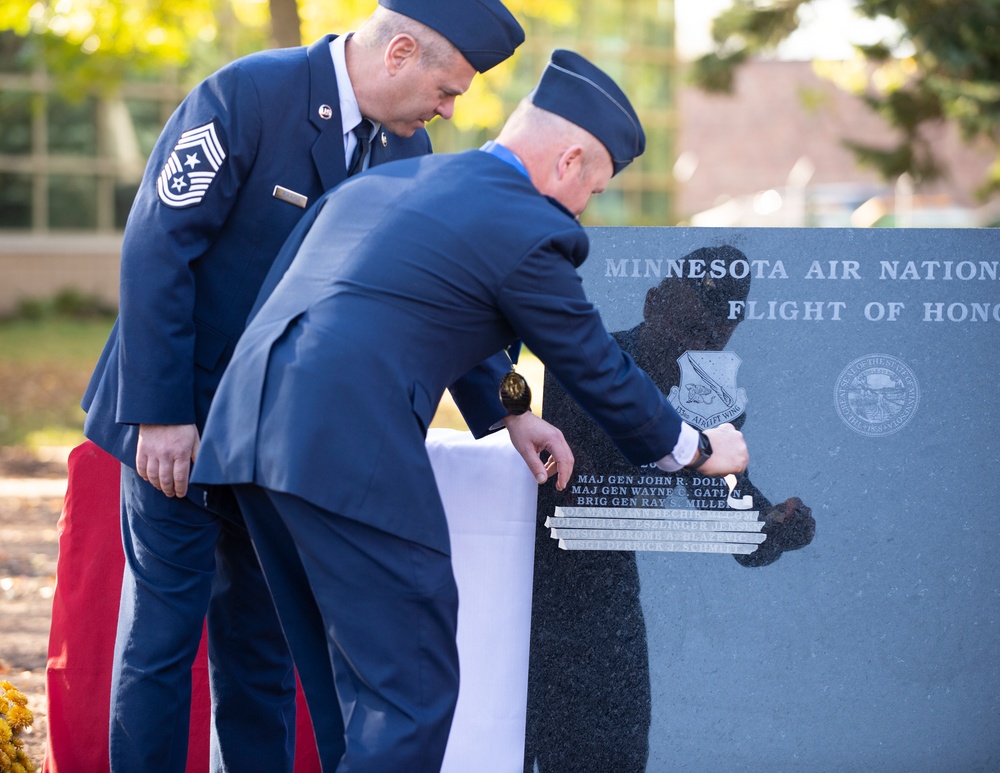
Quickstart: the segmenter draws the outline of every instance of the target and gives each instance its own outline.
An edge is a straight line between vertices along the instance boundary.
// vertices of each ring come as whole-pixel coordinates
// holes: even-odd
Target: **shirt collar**
[[[363,117],[360,110],[349,74],[346,61],[345,46],[347,41],[354,33],[350,32],[336,37],[330,42],[330,49],[333,61],[338,89],[343,132],[346,136],[360,123]],[[379,125],[375,124],[376,130]]]
[[[504,161],[512,166],[530,180],[530,176],[524,164],[514,153],[504,146],[492,140],[485,143],[479,150],[490,154]]]

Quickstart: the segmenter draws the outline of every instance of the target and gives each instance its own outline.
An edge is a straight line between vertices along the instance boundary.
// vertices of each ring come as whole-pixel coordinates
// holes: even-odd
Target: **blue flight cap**
[[[588,131],[604,145],[610,154],[616,174],[644,152],[645,136],[639,120],[626,96],[610,77],[576,52],[560,49],[554,51],[531,98],[532,103],[537,107],[556,114]]]
[[[433,29],[453,44],[470,64],[480,73],[485,72],[510,57],[525,38],[523,30],[515,18],[499,0],[377,0],[382,7],[413,19]]]

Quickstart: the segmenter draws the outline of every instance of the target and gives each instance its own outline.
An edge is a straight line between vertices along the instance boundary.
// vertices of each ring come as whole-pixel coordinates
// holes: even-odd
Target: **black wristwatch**
[[[698,441],[697,456],[690,463],[685,466],[689,469],[698,469],[711,457],[713,450],[710,441],[703,431],[698,430]]]

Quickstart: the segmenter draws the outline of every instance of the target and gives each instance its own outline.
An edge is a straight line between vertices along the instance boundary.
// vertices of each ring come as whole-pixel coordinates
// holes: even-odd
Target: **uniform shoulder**
[[[265,50],[252,53],[237,59],[222,67],[219,72],[230,70],[238,70],[254,76],[270,76],[282,70],[296,69],[304,65],[308,60],[308,48],[304,46],[299,47]]]
[[[310,82],[307,48],[297,47],[256,52],[230,62],[211,75],[196,88],[196,92],[222,95],[231,94],[238,91],[255,94],[261,110],[265,105],[284,104],[294,95],[307,94]]]

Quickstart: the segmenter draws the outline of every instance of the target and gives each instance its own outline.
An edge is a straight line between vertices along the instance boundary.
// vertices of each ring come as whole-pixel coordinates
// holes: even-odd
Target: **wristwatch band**
[[[713,450],[710,441],[703,431],[698,430],[698,441],[697,456],[686,466],[687,468],[697,470],[711,457]]]

